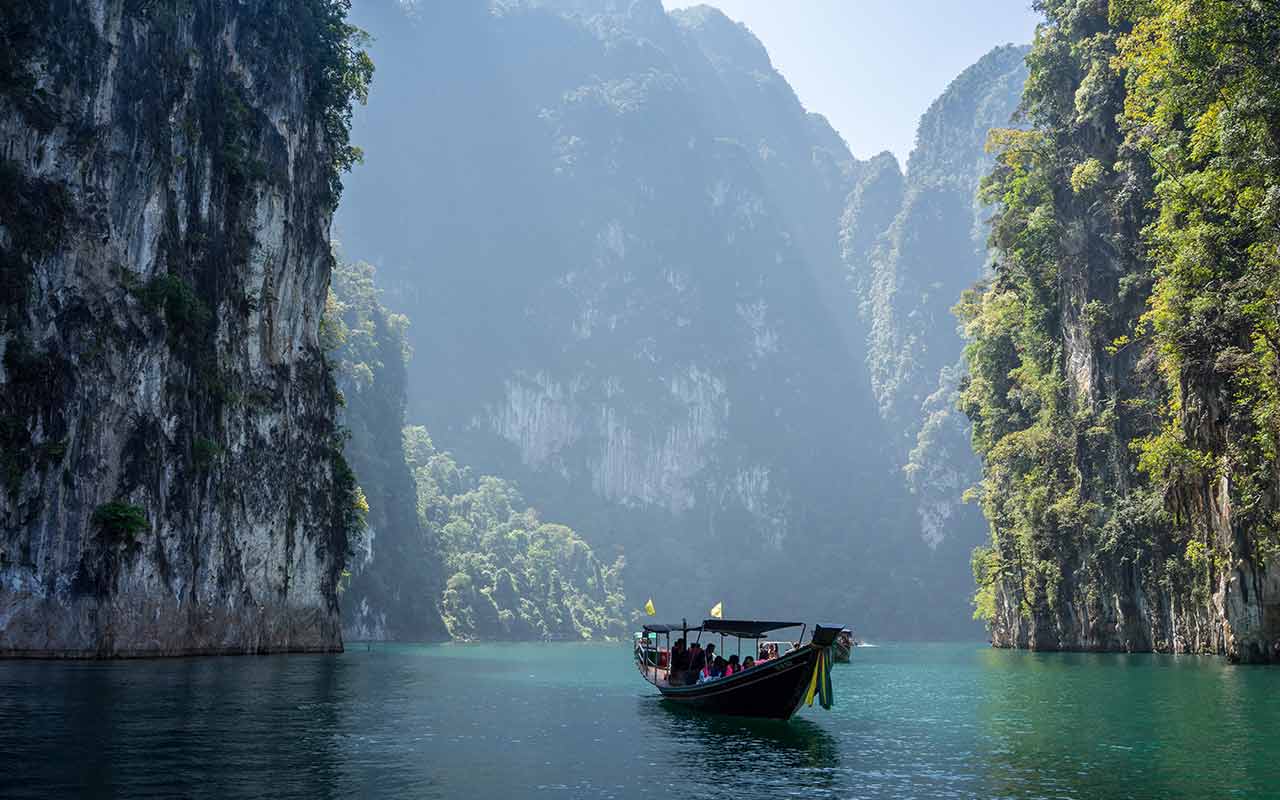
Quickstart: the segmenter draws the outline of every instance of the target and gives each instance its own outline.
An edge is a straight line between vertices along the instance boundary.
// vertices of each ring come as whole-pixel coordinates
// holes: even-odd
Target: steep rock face
[[[957,77],[922,117],[904,183],[891,156],[881,156],[879,170],[869,171],[851,197],[842,222],[843,257],[862,302],[859,309],[868,327],[866,361],[879,413],[895,436],[890,447],[913,493],[921,537],[934,549],[948,536],[960,538],[967,549],[979,540],[982,523],[977,511],[961,507],[962,491],[976,481],[980,470],[968,444],[968,425],[954,409],[963,343],[950,309],[962,291],[981,275],[987,262],[985,207],[977,198],[979,183],[993,162],[984,149],[989,130],[1009,126],[1018,106],[1026,76],[1026,47],[1009,45],[993,50]],[[894,215],[885,220],[886,203]]]
[[[22,0],[0,10],[5,43],[0,80],[0,264],[4,277],[0,386],[5,482],[0,498],[0,654],[100,656],[341,649],[336,587],[346,553],[350,511],[333,416],[335,395],[316,336],[329,276],[328,226],[335,182],[333,155],[315,100],[321,75],[312,58],[318,3],[193,3],[183,12],[117,0],[41,3]]]
[[[962,302],[970,342],[965,353],[972,378],[961,394],[984,465],[983,506],[992,528],[992,545],[974,554],[978,611],[988,619],[994,645],[1051,650],[1109,650],[1216,653],[1247,662],[1280,658],[1280,577],[1269,563],[1276,543],[1275,510],[1280,503],[1274,456],[1280,437],[1268,405],[1276,395],[1275,307],[1259,301],[1275,291],[1274,228],[1244,198],[1263,196],[1258,184],[1273,185],[1276,117],[1275,75],[1255,73],[1253,64],[1269,64],[1280,16],[1226,3],[1192,13],[1159,3],[1116,14],[1095,0],[1056,0],[1043,5],[1048,17],[1033,51],[1026,99],[1032,131],[1006,136],[988,195],[1001,203],[991,238],[998,255],[993,277]],[[1144,96],[1179,108],[1147,116]],[[1150,29],[1121,46],[1135,25],[1130,13]]]
[[[666,609],[696,609],[722,598],[734,611],[825,613],[903,636],[936,635],[962,627],[967,576],[907,532],[913,524],[865,374],[865,327],[851,309],[838,225],[850,193],[874,165],[856,161],[822,118],[805,112],[754,36],[711,8],[666,15],[657,2],[451,4],[367,2],[357,7],[358,22],[373,33],[380,80],[359,129],[368,156],[339,212],[339,233],[348,252],[376,262],[388,288],[387,304],[411,316],[410,418],[426,423],[436,441],[479,470],[511,478],[546,515],[573,525],[599,552],[624,548],[631,591],[666,599]],[[427,115],[446,124],[418,124]]]
[[[1115,164],[1122,136],[1117,121],[1123,102],[1120,76],[1100,64],[1115,51],[1116,34],[1101,23],[1106,10],[1080,3],[1085,15],[1063,25],[1047,26],[1032,58],[1037,62],[1026,99],[1033,131],[1015,139],[991,178],[1005,207],[995,216],[992,240],[998,253],[991,285],[964,301],[971,343],[965,354],[973,377],[962,402],[974,425],[974,444],[984,460],[983,506],[992,527],[993,545],[975,555],[979,612],[987,616],[993,645],[1042,649],[1213,651],[1207,608],[1183,602],[1190,588],[1158,499],[1149,493],[1126,441],[1150,434],[1159,393],[1151,355],[1135,345],[1109,355],[1106,345],[1130,331],[1150,292],[1151,278],[1138,232],[1150,220],[1141,203],[1150,190],[1150,174],[1131,170],[1108,171],[1076,190],[1070,180],[1076,165],[1090,161]],[[1017,177],[1035,171],[1027,196],[1006,191]],[[1076,95],[1095,58],[1084,52],[1099,53],[1089,92]],[[1071,80],[1045,81],[1049,70]]]

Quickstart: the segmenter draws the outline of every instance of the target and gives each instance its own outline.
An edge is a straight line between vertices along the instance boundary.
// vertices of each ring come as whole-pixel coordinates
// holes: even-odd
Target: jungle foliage
[[[464,639],[487,638],[585,638],[622,635],[626,622],[622,576],[625,560],[619,555],[611,565],[602,562],[583,539],[567,526],[541,521],[536,510],[527,507],[513,483],[491,476],[474,477],[470,469],[458,465],[449,453],[437,450],[424,427],[411,425],[404,430],[405,449],[417,483],[419,516],[438,542],[449,576],[440,605],[451,635]]]
[[[1121,41],[1119,61],[1127,71],[1126,123],[1130,142],[1150,158],[1155,170],[1154,204],[1159,214],[1147,232],[1157,282],[1141,326],[1153,337],[1167,391],[1159,432],[1141,442],[1141,463],[1179,511],[1190,508],[1187,494],[1206,481],[1230,480],[1235,524],[1252,532],[1264,561],[1274,557],[1280,544],[1280,57],[1280,6],[1258,2],[1156,0],[1115,4],[1117,17],[1134,21],[1131,33]]]
[[[1280,336],[1280,224],[1280,10],[1272,4],[1210,0],[1040,0],[1045,17],[1031,54],[1023,110],[1030,129],[993,131],[989,144],[1000,160],[983,185],[984,200],[998,204],[989,241],[998,256],[992,278],[966,293],[957,308],[969,340],[961,405],[973,422],[973,445],[984,461],[984,478],[976,493],[992,526],[993,544],[974,553],[977,617],[999,617],[996,587],[1004,585],[1019,606],[1006,611],[1025,618],[1066,600],[1065,574],[1090,610],[1102,614],[1102,588],[1126,575],[1164,596],[1202,598],[1232,543],[1213,537],[1202,508],[1207,488],[1226,480],[1234,529],[1247,533],[1245,557],[1264,561],[1276,548],[1280,491]]]
[[[320,331],[321,344],[329,354],[343,399],[340,416],[347,433],[342,452],[340,487],[351,499],[338,505],[363,521],[364,534],[353,549],[342,604],[345,628],[354,638],[440,639],[446,634],[437,609],[440,581],[439,555],[416,515],[413,484],[401,445],[401,430],[404,421],[405,367],[409,354],[402,337],[409,321],[386,310],[379,301],[373,268],[364,263],[351,263],[337,259]]]

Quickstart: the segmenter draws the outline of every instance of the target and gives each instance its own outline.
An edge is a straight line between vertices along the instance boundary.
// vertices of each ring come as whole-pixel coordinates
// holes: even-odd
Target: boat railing
[[[655,685],[660,685],[660,674],[668,672],[669,651],[665,650],[646,636],[635,636],[634,655],[637,666],[646,679]]]

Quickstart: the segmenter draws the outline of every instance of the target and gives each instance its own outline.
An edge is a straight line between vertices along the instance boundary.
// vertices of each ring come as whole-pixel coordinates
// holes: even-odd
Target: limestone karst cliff
[[[1265,5],[1234,2],[1111,4],[1090,0],[1042,2],[1047,19],[1032,50],[1026,100],[1030,130],[1004,132],[994,142],[1000,155],[984,192],[1001,206],[991,231],[997,257],[993,276],[962,302],[970,377],[961,394],[984,465],[981,498],[992,531],[991,546],[974,554],[978,607],[997,645],[1035,648],[1216,653],[1241,661],[1280,660],[1280,576],[1274,564],[1280,536],[1280,335],[1280,272],[1277,268],[1280,77],[1275,56],[1280,14]]]
[[[334,422],[336,392],[316,338],[332,261],[328,237],[341,169],[355,157],[347,142],[348,107],[370,75],[344,21],[345,4],[326,0],[195,1],[179,5],[122,0],[14,1],[0,5],[0,464],[0,654],[110,656],[341,649],[337,586],[358,523],[354,481],[341,456],[342,440]]]
[[[547,516],[571,524],[599,550],[623,547],[633,588],[698,607],[715,558],[727,604],[744,610],[747,597],[764,606],[785,589],[769,575],[812,560],[834,595],[850,577],[817,554],[848,545],[859,519],[846,487],[875,485],[884,473],[867,383],[848,356],[841,315],[843,284],[835,227],[857,163],[823,119],[805,112],[756,39],[714,10],[700,9],[668,15],[658,2],[435,4],[364,3],[358,21],[374,35],[380,82],[357,126],[369,156],[338,215],[345,250],[377,263],[390,306],[411,316],[410,417],[426,423],[434,440],[477,470],[510,478]],[[430,114],[442,124],[416,124]]]
[[[905,454],[879,416],[866,359],[868,334],[841,250],[842,218],[857,194],[882,233],[901,208],[901,195],[860,190],[886,165],[855,159],[824,119],[805,110],[752,33],[709,7],[666,14],[657,0],[443,4],[370,1],[357,6],[358,21],[374,34],[380,81],[356,126],[368,155],[338,215],[345,250],[377,264],[389,306],[412,317],[409,417],[426,423],[435,442],[477,469],[514,479],[530,502],[579,531],[598,552],[618,547],[626,554],[628,590],[665,597],[670,607],[697,608],[710,597],[736,609],[837,615],[902,637],[972,631],[961,607],[970,582],[962,565],[977,537],[934,548],[924,537],[902,468]],[[957,212],[969,262],[974,214],[970,195]],[[966,147],[981,114],[963,120]],[[975,181],[981,139],[965,179]],[[958,286],[979,274],[966,266]]]

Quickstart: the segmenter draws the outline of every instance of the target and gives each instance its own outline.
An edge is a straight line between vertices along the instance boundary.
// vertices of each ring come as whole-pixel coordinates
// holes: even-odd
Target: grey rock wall
[[[0,11],[14,47],[0,63],[0,192],[0,251],[4,291],[0,298],[0,432],[5,482],[0,492],[0,655],[116,656],[340,650],[336,585],[347,548],[334,416],[335,394],[316,336],[331,266],[329,169],[325,141],[309,98],[315,86],[295,26],[298,3],[194,1],[182,12],[118,0],[17,2]],[[111,510],[134,515],[134,524],[108,519]]]

